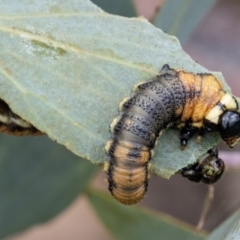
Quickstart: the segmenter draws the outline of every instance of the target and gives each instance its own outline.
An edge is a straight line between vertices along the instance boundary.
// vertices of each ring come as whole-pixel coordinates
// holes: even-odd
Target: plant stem
[[[198,224],[196,228],[197,230],[201,230],[203,227],[208,213],[211,207],[214,197],[214,187],[213,185],[209,185],[208,188],[208,192],[205,199],[203,207],[200,218]]]

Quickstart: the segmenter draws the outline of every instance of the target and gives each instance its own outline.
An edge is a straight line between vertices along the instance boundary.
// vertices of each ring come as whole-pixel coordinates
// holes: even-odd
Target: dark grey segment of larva
[[[119,132],[118,138],[121,139],[122,137],[122,139],[126,137],[123,133],[126,132],[126,134],[130,134],[134,135],[135,139],[139,138],[139,141],[143,142],[150,145],[154,144],[155,140],[154,128],[145,125],[144,122],[140,122],[135,116],[135,120],[133,120],[129,121],[129,117],[131,119],[133,119],[134,116],[129,115],[125,114],[121,114],[120,116],[120,120],[117,123],[114,128],[115,132]]]
[[[119,106],[119,116],[115,118],[110,126],[112,134],[112,138],[107,144],[105,149],[109,157],[109,161],[105,168],[107,174],[109,185],[109,189],[115,199],[124,204],[130,205],[139,202],[144,196],[147,190],[149,162],[152,156],[152,150],[155,145],[156,140],[162,129],[166,128],[168,124],[176,119],[176,110],[184,106],[186,99],[186,93],[181,81],[179,81],[176,71],[172,70],[166,65],[161,71],[159,76],[155,77],[144,83],[139,84],[134,87],[131,97],[123,100]]]

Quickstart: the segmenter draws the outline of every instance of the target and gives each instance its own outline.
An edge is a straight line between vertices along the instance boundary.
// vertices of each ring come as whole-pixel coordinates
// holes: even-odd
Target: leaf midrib
[[[127,67],[141,70],[141,71],[150,73],[152,74],[157,72],[153,69],[137,65],[133,63],[127,62],[123,60],[114,58],[110,56],[106,56],[99,54],[83,50],[75,46],[62,42],[58,40],[51,39],[45,36],[43,36],[33,33],[35,34],[25,31],[24,31],[14,27],[12,28],[5,27],[1,25],[0,26],[0,32],[7,32],[13,35],[15,35],[26,39],[38,41],[47,45],[50,45],[51,47],[60,48],[66,51],[69,51],[74,53],[77,55],[86,55],[111,62],[114,62],[120,65],[123,65]]]

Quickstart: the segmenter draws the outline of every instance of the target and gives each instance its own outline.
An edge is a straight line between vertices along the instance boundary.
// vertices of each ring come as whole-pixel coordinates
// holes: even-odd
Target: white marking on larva
[[[186,124],[185,123],[181,123],[176,126],[178,129],[183,129],[181,128],[185,127]]]
[[[218,124],[219,118],[219,116],[223,113],[223,109],[222,111],[221,106],[217,105],[211,109],[205,118],[206,119],[213,123]]]
[[[152,149],[150,150],[151,158],[153,158],[154,154],[154,150]],[[149,164],[150,164],[150,163],[149,162]]]
[[[152,163],[150,161],[147,165],[148,172],[150,170],[152,166]]]
[[[154,144],[154,148],[158,145],[159,141],[159,138],[157,138]]]
[[[166,130],[162,129],[159,134],[159,135],[155,141],[154,146],[154,150],[157,145],[158,145],[160,137],[164,132]],[[153,154],[154,156],[154,151]],[[153,151],[152,149],[151,151]]]
[[[133,122],[129,119],[126,119],[125,121],[125,125],[128,126]]]
[[[108,155],[109,153],[109,151],[112,144],[112,142],[110,139],[106,144],[105,149],[105,151]]]
[[[110,163],[109,162],[105,162],[104,165],[103,170],[106,172],[108,172],[110,165]]]
[[[169,128],[173,127],[174,123],[169,123],[166,128]]]
[[[120,119],[120,116],[116,116],[118,117],[115,117],[110,125],[110,132],[113,133],[114,131],[114,129],[116,125]]]
[[[19,126],[24,128],[28,128],[32,127],[32,125],[24,120],[19,118],[15,118],[11,117],[10,120],[13,124],[14,123]]]
[[[123,106],[125,102],[127,102],[130,98],[131,97],[127,97],[123,99],[119,104],[119,111],[121,111],[125,108]]]
[[[221,101],[220,99],[221,104],[225,105],[227,109],[237,109],[237,104],[234,97],[231,95],[227,93],[222,97]]]
[[[162,129],[159,134],[159,136],[162,136],[163,132],[164,134],[164,129]]]
[[[139,92],[139,86],[145,83],[146,82],[141,82],[135,85],[134,86],[132,90],[134,92]]]
[[[215,107],[211,109],[205,118],[208,120],[213,123],[218,124],[219,118],[219,117],[223,112],[220,105],[216,105]],[[237,105],[235,100],[233,96],[227,93],[221,98],[220,103],[226,107],[226,109],[237,109]]]
[[[193,122],[192,125],[193,127],[200,128],[203,126],[203,122],[201,121],[197,122]]]
[[[9,124],[10,123],[10,119],[9,116],[4,115],[0,115],[0,122],[1,122],[5,124]]]

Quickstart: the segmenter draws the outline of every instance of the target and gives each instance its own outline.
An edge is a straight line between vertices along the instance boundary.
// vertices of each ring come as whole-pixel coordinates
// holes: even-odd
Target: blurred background
[[[198,17],[196,13],[192,12],[193,15],[200,19],[194,26],[189,26],[190,32],[182,36],[180,32],[175,32],[179,37],[184,50],[196,61],[201,65],[212,71],[218,71],[222,72],[225,79],[231,87],[234,94],[240,97],[240,83],[239,79],[240,71],[239,65],[240,61],[240,0],[217,0],[212,2],[211,7],[205,11],[204,16]],[[97,216],[84,195],[82,195],[56,217],[49,221],[43,224],[36,225],[22,232],[5,238],[9,240],[19,240],[62,239],[107,240],[112,238]],[[168,214],[194,225],[197,225],[208,189],[206,185],[192,183],[184,179],[180,176],[175,176],[168,180],[163,179],[153,176],[150,180],[149,189],[146,197],[140,204]],[[215,186],[215,195],[213,205],[204,226],[205,230],[212,230],[231,214],[239,207],[240,193],[239,189],[240,175],[238,170],[240,145],[230,151],[224,144],[220,144],[220,158],[224,159],[227,166],[227,170],[222,178]],[[162,5],[163,1],[157,0],[133,0],[138,14],[156,23],[159,19],[158,12]],[[100,167],[97,176],[93,179],[91,184],[105,191],[107,190],[107,184],[104,182],[105,176]],[[101,3],[105,1],[94,0],[95,3],[107,11],[109,6],[115,4],[115,0],[109,0],[109,3]],[[178,13],[173,9],[169,9],[166,13],[171,20]],[[123,16],[125,11],[127,16],[134,16],[132,9],[122,9]],[[174,28],[170,29],[167,26],[164,30],[174,35]],[[121,14],[118,10],[116,6],[115,13]],[[117,6],[122,1],[116,1]],[[182,1],[176,0],[176,4]],[[158,26],[162,26],[160,22]]]

